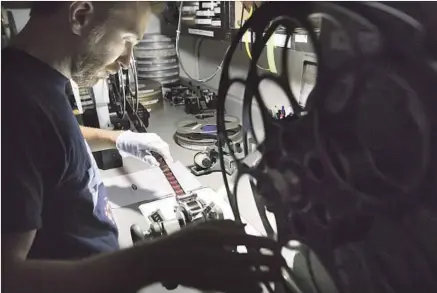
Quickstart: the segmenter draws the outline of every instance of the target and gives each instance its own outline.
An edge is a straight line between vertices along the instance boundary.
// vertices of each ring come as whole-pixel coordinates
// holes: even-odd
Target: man
[[[279,279],[282,262],[278,246],[268,239],[246,235],[241,227],[230,221],[224,221],[189,227],[180,232],[153,242],[144,243],[132,248],[118,251],[117,231],[97,169],[84,138],[111,143],[120,150],[150,161],[150,150],[159,151],[169,160],[168,146],[156,135],[112,132],[78,127],[65,94],[65,87],[70,78],[80,84],[91,84],[129,64],[133,47],[143,35],[150,10],[148,2],[127,2],[47,2],[35,3],[28,24],[7,49],[2,50],[2,280],[4,292],[41,292],[62,293],[133,292],[157,281],[209,290],[257,292],[261,281],[273,281]],[[244,244],[253,252],[237,255],[228,248]],[[274,252],[268,255],[259,253],[261,247]],[[256,266],[265,266],[267,270],[252,270]]]

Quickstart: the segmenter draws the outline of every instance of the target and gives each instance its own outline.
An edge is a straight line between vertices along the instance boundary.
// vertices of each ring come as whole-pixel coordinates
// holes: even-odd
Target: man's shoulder
[[[2,49],[1,53],[2,65],[1,63],[2,73],[2,80],[8,80],[12,81],[16,80],[21,75],[23,76],[27,74],[29,64],[28,60],[21,55],[24,55],[17,50],[13,48],[5,47],[7,48]]]
[[[21,60],[13,50],[3,49],[2,52],[2,72],[1,76],[2,94],[2,103],[4,103],[11,107],[19,106],[20,107],[31,106],[31,101],[30,97],[36,95],[40,92],[38,82],[35,81],[29,73],[28,63],[26,64],[25,60]]]
[[[21,117],[26,117],[28,121],[36,119],[40,119],[44,116],[44,110],[40,104],[39,94],[41,93],[38,88],[31,85],[24,80],[20,80],[19,75],[13,77],[11,73],[9,77],[3,78],[4,73],[2,72],[1,92],[3,109],[2,113],[6,116],[12,116],[18,119]]]
[[[48,108],[57,111],[68,111],[65,107],[64,99],[66,99],[65,84],[60,83],[59,80],[53,78],[46,73],[47,69],[39,66],[34,61],[27,57],[20,58],[21,55],[13,53],[8,53],[7,57],[13,56],[3,64],[3,55],[2,58],[2,75],[1,79],[2,89],[2,101],[8,108],[16,110],[31,112],[36,115],[49,114]]]
[[[61,95],[65,93],[65,87],[68,79],[44,62],[25,52],[14,48],[6,48],[2,50],[2,92],[3,88],[13,95],[14,94],[30,93],[33,95],[45,95],[49,92]]]

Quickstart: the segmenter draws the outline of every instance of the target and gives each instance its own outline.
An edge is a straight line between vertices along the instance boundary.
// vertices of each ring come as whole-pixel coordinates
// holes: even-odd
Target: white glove
[[[130,131],[125,131],[117,138],[116,142],[116,146],[122,156],[126,156],[130,155],[143,160],[147,164],[151,166],[159,166],[159,164],[156,160],[151,153],[151,151],[155,152],[159,154],[163,157],[166,162],[173,162],[170,152],[168,144],[160,138],[157,134],[153,133],[138,133]]]

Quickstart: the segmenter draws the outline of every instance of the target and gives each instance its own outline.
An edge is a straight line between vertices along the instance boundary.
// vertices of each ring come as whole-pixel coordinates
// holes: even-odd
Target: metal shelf
[[[275,47],[286,47],[292,50],[303,52],[312,53],[314,52],[311,44],[310,44],[308,35],[304,33],[300,32],[295,32],[286,45],[287,34],[281,33],[276,33],[272,35],[273,40]],[[188,27],[182,28],[182,35],[188,35],[198,37],[205,37],[209,39],[231,42],[237,35],[238,29],[227,30],[220,28],[208,28],[192,26],[193,27]],[[242,38],[242,42],[247,42],[251,43],[250,33],[246,33]],[[253,40],[255,40],[255,36],[253,36]]]
[[[236,24],[235,19],[235,4],[231,1],[221,1],[220,6],[221,12],[221,27],[206,26],[190,24],[184,24],[182,21],[181,35],[185,36],[204,37],[208,39],[230,42],[234,39],[240,29],[235,27]],[[286,36],[285,31],[278,31],[272,36],[275,47],[285,47],[293,50],[302,52],[313,53],[313,49],[309,41],[308,35],[302,29],[297,29],[287,44],[285,44],[287,36]],[[246,33],[242,40],[244,42],[251,42],[250,33]],[[315,23],[316,27],[321,24]],[[320,30],[315,32],[318,34]]]

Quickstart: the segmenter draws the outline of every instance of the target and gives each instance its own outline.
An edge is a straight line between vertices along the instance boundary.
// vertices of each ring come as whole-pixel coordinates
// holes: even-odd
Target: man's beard
[[[102,54],[103,50],[99,45],[102,41],[105,34],[105,30],[104,26],[98,26],[91,31],[88,37],[84,42],[83,50],[75,56],[73,57],[71,66],[72,70],[72,79],[80,86],[93,86],[101,79],[105,78],[106,73],[104,60],[106,60],[106,56]]]
[[[90,87],[94,85],[101,79],[106,78],[106,73],[102,60],[102,56],[90,53],[77,56],[72,60],[72,78],[79,86],[84,87]]]

